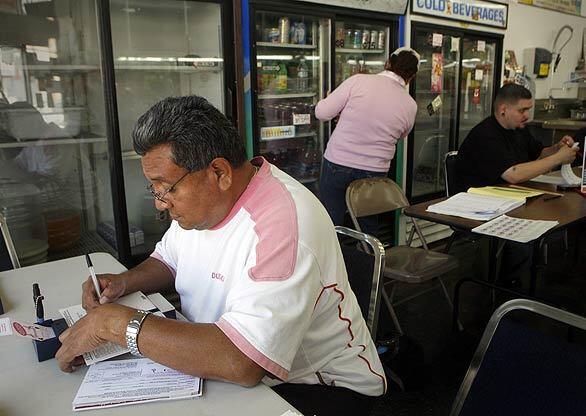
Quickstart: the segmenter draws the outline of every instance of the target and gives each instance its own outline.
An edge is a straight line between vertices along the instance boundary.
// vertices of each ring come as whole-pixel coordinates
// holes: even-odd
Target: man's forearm
[[[510,183],[521,183],[530,180],[555,168],[560,164],[559,160],[554,154],[531,162],[522,163],[511,167],[501,175],[502,179]]]
[[[203,324],[182,322],[150,315],[145,320],[141,328],[138,338],[138,346],[141,354],[157,362],[185,373],[204,378],[227,381],[247,386],[252,386],[257,384],[265,374],[264,369],[255,363],[237,348],[223,332],[214,324]],[[125,332],[127,323],[135,312],[131,309],[118,305],[109,305],[102,312],[106,330],[100,334],[102,338],[126,347]]]
[[[152,257],[150,257],[135,267],[119,275],[126,280],[127,287],[126,294],[135,292],[139,290],[149,293],[154,292],[171,289],[174,287],[174,276],[167,266],[160,261]]]

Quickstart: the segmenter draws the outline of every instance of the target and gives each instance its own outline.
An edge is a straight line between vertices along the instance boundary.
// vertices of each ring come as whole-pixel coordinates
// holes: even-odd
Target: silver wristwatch
[[[135,314],[130,320],[127,325],[126,332],[125,336],[126,340],[127,347],[132,355],[141,357],[142,356],[138,348],[137,340],[142,324],[147,316],[150,312],[142,310],[138,310]]]

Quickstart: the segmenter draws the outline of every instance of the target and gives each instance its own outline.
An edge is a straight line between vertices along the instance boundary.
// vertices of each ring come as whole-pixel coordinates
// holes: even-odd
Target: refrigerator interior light
[[[291,55],[257,55],[257,60],[293,60],[293,56]]]
[[[128,57],[122,56],[117,58],[117,60],[122,62],[126,61],[147,62],[161,62],[165,61],[170,62],[223,62],[223,58],[217,58],[213,57],[207,58],[200,58],[178,57],[179,58],[170,57],[166,58],[162,57]]]

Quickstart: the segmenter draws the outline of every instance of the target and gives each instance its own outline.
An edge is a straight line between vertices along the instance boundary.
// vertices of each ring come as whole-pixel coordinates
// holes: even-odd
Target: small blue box
[[[67,325],[64,319],[62,317],[61,319],[53,320],[49,319],[38,325],[40,325],[53,328],[56,336],[53,338],[43,341],[39,341],[35,340],[33,341],[35,349],[39,362],[54,358],[56,353],[61,346],[61,342],[59,340],[59,335],[67,329]]]

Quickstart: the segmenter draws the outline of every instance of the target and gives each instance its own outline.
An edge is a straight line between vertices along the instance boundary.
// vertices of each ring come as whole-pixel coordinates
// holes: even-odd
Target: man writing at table
[[[497,91],[493,107],[494,114],[481,122],[472,129],[460,147],[456,160],[454,184],[456,192],[465,192],[468,188],[494,185],[505,182],[513,184],[524,182],[554,169],[563,164],[570,163],[575,159],[577,150],[573,148],[574,140],[569,136],[563,137],[560,142],[546,148],[531,135],[525,126],[529,119],[529,112],[533,105],[531,92],[522,86],[515,84],[506,84]],[[528,270],[530,262],[530,247],[522,244],[507,242],[503,251],[502,282],[512,285],[519,285],[521,274]]]
[[[90,278],[83,285],[82,304],[89,313],[61,335],[62,346],[56,356],[63,371],[71,371],[80,364],[79,355],[109,341],[128,347],[131,351],[188,374],[251,386],[264,381],[305,414],[361,414],[372,405],[372,397],[382,395],[387,388],[384,373],[373,342],[349,285],[336,233],[325,209],[305,187],[260,157],[247,162],[244,147],[234,127],[221,113],[201,97],[167,98],[154,106],[138,120],[133,133],[133,140],[158,210],[169,210],[173,221],[152,255],[137,267],[119,275],[99,275],[102,297],[98,300]],[[181,298],[182,312],[191,322],[181,322],[144,314],[111,302],[124,295],[139,290],[150,292],[161,291],[175,287]],[[130,325],[139,328],[138,335],[128,339]]]

